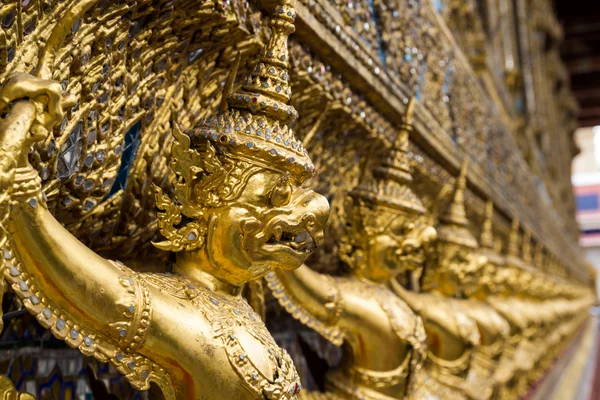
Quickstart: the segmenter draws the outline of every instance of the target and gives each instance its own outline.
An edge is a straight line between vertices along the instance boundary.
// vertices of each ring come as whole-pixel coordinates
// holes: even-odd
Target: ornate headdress
[[[468,161],[466,158],[461,165],[460,173],[456,181],[456,184],[451,203],[445,211],[440,217],[440,224],[438,228],[438,241],[453,243],[474,249],[479,247],[477,241],[468,228],[468,224],[464,203],[464,193],[466,186],[466,174],[468,166]]]
[[[484,218],[480,240],[480,244],[482,249],[482,253],[485,255],[489,262],[493,264],[500,265],[503,261],[502,256],[496,251],[493,232],[493,209],[494,209],[492,199],[487,201],[485,211]]]
[[[527,229],[525,229],[523,238],[522,243],[522,258],[523,262],[529,265],[531,264],[533,260],[532,258],[531,235],[531,231]]]
[[[507,257],[511,259],[511,261],[518,260],[519,256],[519,239],[520,241],[519,228],[520,222],[518,217],[514,217],[512,221],[511,230],[509,234],[508,244],[507,249]]]
[[[373,168],[373,175],[371,179],[364,180],[349,193],[347,213],[347,217],[352,228],[348,230],[341,236],[339,257],[352,268],[359,270],[365,267],[366,258],[363,253],[363,247],[369,240],[369,236],[378,232],[385,230],[389,223],[401,212],[415,215],[424,215],[425,209],[419,198],[415,195],[410,186],[412,179],[410,164],[408,154],[409,134],[413,131],[412,118],[415,102],[414,97],[408,104],[406,111],[403,117],[398,135],[386,157]]]
[[[199,137],[208,138],[216,147],[225,148],[227,152],[256,164],[290,173],[293,178],[302,181],[314,173],[314,167],[301,141],[296,139],[289,125],[299,116],[293,106],[287,104],[291,96],[288,67],[289,63],[288,44],[288,37],[294,30],[295,13],[292,0],[284,0],[282,5],[277,6],[270,22],[271,34],[269,40],[253,70],[244,78],[241,90],[233,93],[224,94],[225,98],[217,115],[200,121],[192,133],[192,141],[194,145]],[[231,77],[228,86],[233,86]]]
[[[314,167],[301,142],[296,140],[289,124],[297,118],[298,114],[294,107],[287,104],[291,96],[288,68],[288,37],[294,30],[295,11],[293,7],[293,0],[284,0],[275,9],[270,23],[271,35],[255,67],[244,80],[240,91],[232,93],[233,83],[239,62],[239,55],[226,83],[222,101],[217,115],[201,120],[189,134],[182,133],[175,124],[173,128],[172,169],[178,177],[174,185],[176,202],[155,186],[157,207],[164,212],[158,213],[158,225],[162,234],[167,240],[154,245],[160,248],[171,251],[194,250],[203,246],[207,230],[207,211],[227,204],[239,196],[249,178],[262,168],[289,173],[288,177],[300,183],[314,173]],[[189,218],[182,225],[183,217]]]
[[[361,199],[394,210],[400,210],[415,214],[425,214],[425,209],[421,201],[410,188],[412,177],[408,153],[409,135],[413,128],[412,124],[415,99],[412,98],[402,119],[399,133],[387,157],[373,169],[373,178],[360,184],[350,192],[350,196],[356,199]]]
[[[494,250],[494,240],[492,227],[493,209],[493,203],[492,199],[487,201],[485,210],[484,219],[480,240],[481,248]]]

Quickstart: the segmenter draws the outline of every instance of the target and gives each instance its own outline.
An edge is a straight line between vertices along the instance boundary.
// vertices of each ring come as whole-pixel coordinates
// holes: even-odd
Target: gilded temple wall
[[[582,323],[595,279],[579,248],[571,174],[577,108],[558,49],[563,34],[548,0],[421,0],[175,1],[74,1],[5,1],[0,7],[0,65],[3,155],[0,204],[5,284],[3,347],[16,348],[0,361],[17,389],[50,387],[59,392],[66,386],[47,377],[61,376],[72,385],[86,372],[58,368],[41,374],[39,363],[56,355],[28,353],[27,349],[52,335],[100,362],[98,376],[115,381],[110,388],[125,397],[131,391],[120,375],[140,391],[156,383],[166,398],[294,398],[303,382],[300,398],[517,398],[542,377],[555,356]],[[197,331],[214,340],[200,350],[188,346]],[[193,321],[165,322],[180,313],[180,307],[196,310]],[[250,331],[252,345],[237,339],[245,336],[234,329]],[[243,292],[250,305],[234,295],[248,282]],[[221,232],[222,226],[239,227],[239,233]],[[214,374],[204,376],[197,368],[207,365]],[[67,243],[75,255],[61,258]],[[387,344],[392,358],[378,355]],[[171,326],[183,326],[180,340]],[[204,354],[184,365],[190,354]],[[274,364],[279,378],[268,375]],[[190,265],[204,272],[199,278]]]

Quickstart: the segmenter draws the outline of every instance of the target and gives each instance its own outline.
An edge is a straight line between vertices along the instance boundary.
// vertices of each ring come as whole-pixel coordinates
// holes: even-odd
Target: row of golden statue
[[[340,257],[350,272],[342,278],[321,274],[302,264],[322,240],[330,206],[323,196],[302,185],[315,172],[309,156],[288,125],[299,116],[289,102],[288,35],[294,31],[295,12],[291,0],[276,5],[270,24],[272,35],[254,68],[238,91],[234,91],[235,67],[226,83],[226,93],[216,115],[199,121],[193,131],[183,132],[173,123],[172,169],[177,176],[172,196],[155,187],[160,230],[165,240],[154,245],[176,255],[172,274],[138,273],[118,261],[104,259],[79,242],[49,213],[39,177],[26,158],[33,144],[45,138],[74,101],[56,82],[25,74],[12,74],[0,90],[0,176],[1,270],[8,290],[15,292],[40,324],[84,354],[114,365],[137,390],[154,388],[166,399],[514,399],[526,394],[531,384],[539,380],[585,319],[586,309],[595,300],[589,291],[538,273],[544,258],[533,255],[529,239],[520,237],[520,222],[514,221],[506,257],[498,253],[492,233],[493,204],[489,201],[479,242],[469,231],[464,202],[467,162],[463,164],[446,210],[440,213],[436,227],[411,187],[412,177],[408,153],[414,101],[410,101],[395,143],[386,158],[347,196],[347,234],[339,239]],[[260,317],[241,295],[245,284],[263,277],[278,303],[295,318],[343,350],[342,362],[327,374],[325,392],[303,390],[290,356],[276,344]],[[32,398],[17,392],[4,377],[0,386],[5,398]]]

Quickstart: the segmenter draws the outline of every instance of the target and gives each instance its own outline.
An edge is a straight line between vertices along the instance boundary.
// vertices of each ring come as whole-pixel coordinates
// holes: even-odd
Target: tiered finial
[[[283,0],[281,5],[277,6],[270,22],[271,36],[261,56],[254,69],[244,79],[241,92],[229,94],[227,100],[230,107],[249,111],[255,114],[264,114],[283,123],[288,124],[297,118],[297,112],[293,107],[287,105],[291,96],[291,90],[289,84],[289,74],[288,69],[289,63],[288,40],[289,35],[295,31],[294,24],[296,15],[293,5],[293,0]],[[245,96],[239,97],[239,95],[252,94],[250,101],[246,100]]]
[[[492,225],[493,211],[493,202],[490,198],[486,204],[483,224],[482,231],[480,239],[480,243],[482,247],[490,250],[494,248],[494,241]]]
[[[531,245],[531,232],[529,229],[525,229],[522,244],[522,257],[523,261],[527,264],[531,264],[532,260]]]
[[[440,216],[440,220],[445,223],[463,226],[468,226],[464,204],[464,192],[466,188],[466,174],[468,167],[468,160],[466,157],[462,162],[459,175],[457,178],[452,200],[445,212]]]
[[[247,158],[253,163],[291,173],[293,178],[301,181],[314,174],[314,167],[301,141],[296,140],[292,130],[289,126],[299,115],[293,106],[287,104],[291,95],[288,67],[289,63],[288,44],[288,37],[294,30],[294,23],[296,16],[292,0],[283,0],[281,4],[275,7],[270,24],[271,36],[253,70],[244,78],[241,90],[231,93],[235,71],[235,66],[226,85],[225,97],[227,102],[222,102],[217,115],[199,122],[192,136],[194,147],[199,137],[207,138],[220,147],[227,147],[227,152]]]
[[[466,176],[468,165],[468,159],[465,158],[462,163],[460,173],[456,181],[456,184],[451,202],[445,212],[440,217],[440,225],[438,228],[438,236],[440,240],[457,244],[472,248],[478,248],[478,242],[471,233],[468,228],[469,223],[466,214],[464,202],[464,192],[466,188]]]
[[[500,238],[495,238],[493,232],[493,202],[490,198],[486,204],[484,215],[484,219],[480,238],[481,250],[490,264],[500,265],[504,263],[504,259],[500,254],[502,244]]]
[[[367,181],[354,188],[350,194],[353,198],[361,198],[380,205],[394,209],[398,209],[415,214],[425,214],[425,209],[421,201],[415,194],[410,187],[412,180],[410,161],[408,154],[409,136],[413,129],[413,113],[416,99],[412,98],[409,102],[401,123],[398,135],[389,153],[373,170],[373,179]]]
[[[393,146],[390,152],[380,165],[374,169],[374,175],[381,179],[390,179],[402,184],[409,184],[413,181],[408,154],[409,138],[410,134],[413,130],[413,113],[416,100],[413,96],[409,102],[405,113],[402,118],[400,129]]]
[[[510,230],[507,252],[508,256],[518,258],[519,254],[519,228],[520,222],[518,217],[514,217],[512,221],[511,232]]]
[[[544,258],[544,248],[542,244],[538,242],[537,242],[535,246],[534,257],[533,261],[536,268],[542,269],[543,268]]]

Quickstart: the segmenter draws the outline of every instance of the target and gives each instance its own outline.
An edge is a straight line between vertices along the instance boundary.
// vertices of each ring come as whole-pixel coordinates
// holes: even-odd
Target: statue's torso
[[[479,344],[479,336],[476,325],[465,313],[459,305],[438,294],[425,292],[418,293],[407,290],[395,284],[394,288],[397,294],[411,306],[423,319],[428,339],[428,346],[429,350],[428,361],[434,362],[439,361],[437,366],[443,369],[452,369],[452,374],[467,375],[472,350]]]
[[[457,301],[464,305],[463,310],[476,324],[480,334],[480,343],[474,355],[471,367],[467,378],[470,392],[479,398],[484,399],[489,399],[494,395],[499,381],[506,380],[503,378],[499,379],[494,375],[498,369],[508,336],[510,332],[510,327],[507,321],[488,304],[478,299],[462,299]]]
[[[299,378],[288,354],[276,344],[259,315],[255,313],[243,298],[220,294],[178,276],[157,274],[141,275],[148,285],[154,298],[161,298],[160,303],[155,301],[151,327],[156,343],[149,343],[149,357],[162,365],[169,365],[172,382],[178,397],[185,398],[220,399],[226,398],[245,399],[265,398],[270,400],[281,399],[292,399],[300,387]]]
[[[510,327],[507,321],[496,311],[489,305],[479,300],[472,299],[462,300],[466,306],[463,308],[468,316],[476,323],[481,337],[480,344],[480,350],[486,352],[489,356],[494,357],[498,356],[505,341],[510,332]]]
[[[409,306],[384,285],[355,277],[332,277],[317,273],[305,265],[295,271],[266,274],[265,279],[274,296],[290,314],[318,332],[334,344],[341,345],[345,343],[342,361],[337,368],[329,372],[326,377],[326,393],[317,392],[303,393],[299,398],[314,399],[362,398],[366,400],[403,399],[413,392],[416,378],[420,371],[426,354],[425,333],[422,321]],[[319,309],[301,304],[309,295],[299,289],[306,287],[317,290],[310,282],[318,282],[317,288],[325,288],[326,299],[331,301],[328,305],[329,320],[314,311]]]
[[[346,396],[358,390],[365,399],[388,399],[403,398],[413,390],[414,382],[416,376],[420,370],[425,357],[425,333],[421,319],[413,312],[407,304],[386,287],[367,281],[350,278],[338,278],[336,281],[347,302],[361,304],[361,306],[352,308],[354,315],[348,317],[353,320],[357,331],[366,331],[369,319],[375,318],[380,321],[376,324],[381,329],[371,337],[376,339],[370,344],[381,350],[383,343],[389,351],[393,351],[399,355],[401,360],[393,370],[365,369],[357,366],[344,373],[332,374],[328,378],[330,390],[342,393]],[[373,350],[373,354],[363,355],[372,358],[377,357],[381,360],[392,357]],[[352,382],[344,382],[343,375],[350,373]],[[369,336],[356,335],[367,341]]]
[[[488,298],[487,303],[509,323],[510,329],[510,334],[509,343],[519,342],[524,332],[523,332],[527,327],[525,314],[522,309],[522,305],[510,299],[503,298],[503,297],[492,296]]]

